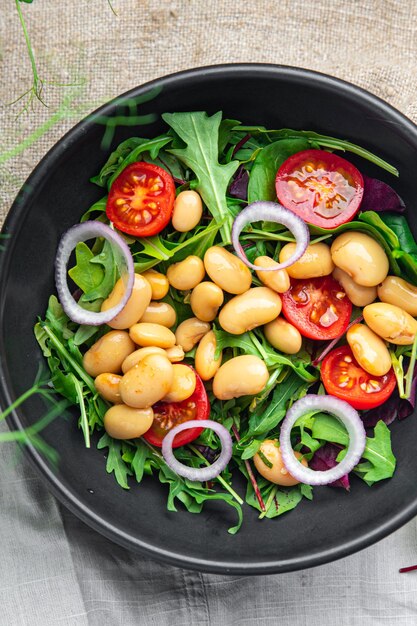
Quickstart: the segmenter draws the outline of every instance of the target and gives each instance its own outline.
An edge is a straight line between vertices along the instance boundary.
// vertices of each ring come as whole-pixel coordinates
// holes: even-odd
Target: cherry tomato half
[[[351,220],[358,210],[362,199],[364,188],[364,183],[362,175],[351,163],[335,154],[319,150],[306,150],[295,154],[288,158],[280,167],[276,176],[276,193],[281,204],[311,224],[327,229],[336,227]]]
[[[333,339],[343,334],[350,321],[352,309],[352,304],[340,284],[331,276],[299,280],[291,279],[290,289],[281,295],[282,301],[282,311],[287,320],[297,328],[303,336],[318,340],[324,340]]]
[[[152,426],[143,436],[144,439],[154,446],[161,447],[163,439],[168,432],[175,426],[190,420],[204,420],[209,418],[210,410],[210,406],[205,388],[201,379],[195,371],[196,379],[196,387],[194,393],[187,399],[181,402],[173,403],[158,402],[152,407],[154,412],[154,420]],[[179,433],[174,439],[173,448],[179,447],[188,444],[199,436],[203,429],[201,428],[194,428]]]
[[[136,237],[147,237],[159,233],[169,222],[172,214],[175,198],[175,184],[171,175],[159,166],[143,162],[136,162],[126,167],[112,184],[108,197],[106,208],[107,217],[113,222],[116,228],[123,232]]]
[[[321,368],[321,377],[325,388],[328,393],[347,402],[356,409],[361,410],[371,409],[384,403],[393,392],[396,386],[396,378],[392,367],[385,376],[374,376],[368,373],[357,363],[349,346],[334,348],[324,359]]]

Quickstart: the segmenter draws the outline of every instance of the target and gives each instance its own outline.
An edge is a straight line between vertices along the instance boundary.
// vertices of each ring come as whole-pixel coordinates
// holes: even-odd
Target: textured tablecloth
[[[47,108],[35,103],[33,110],[16,117],[23,105],[6,106],[31,86],[30,67],[13,0],[0,0],[0,108],[1,153],[27,138],[49,119],[65,96],[77,90],[70,119],[63,119],[23,152],[0,165],[0,218],[4,217],[19,186],[42,155],[78,119],[104,101],[147,80],[181,69],[222,62],[272,62],[316,69],[349,80],[378,94],[417,122],[416,82],[417,6],[416,0],[329,0],[224,0],[113,0],[115,16],[106,0],[38,0],[22,6],[39,65]],[[398,567],[417,562],[417,529],[415,520],[375,546],[333,564],[294,574],[253,578],[200,574],[162,565],[119,548],[85,526],[56,502],[16,448],[3,445],[0,450],[0,625],[57,626],[62,625],[201,624],[322,625],[417,625],[417,574],[398,575]],[[60,87],[53,83],[82,83],[84,87]]]

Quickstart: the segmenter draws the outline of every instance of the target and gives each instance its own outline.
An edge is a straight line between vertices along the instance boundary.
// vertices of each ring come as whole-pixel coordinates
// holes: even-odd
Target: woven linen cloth
[[[25,100],[8,105],[31,86],[31,69],[14,1],[0,0],[0,107],[1,154],[9,152],[10,159],[0,161],[0,219],[4,218],[22,182],[46,151],[77,121],[103,102],[143,82],[182,69],[225,62],[263,62],[293,65],[318,70],[348,80],[377,94],[417,122],[416,82],[417,30],[417,2],[413,0],[329,0],[239,0],[112,0],[114,15],[107,0],[34,0],[32,4],[21,4],[44,85],[43,96],[48,108],[35,101],[32,109],[22,112]],[[256,578],[202,574],[163,565],[120,548],[94,532],[58,504],[15,446],[0,446],[0,626],[110,625],[149,625],[181,624],[220,625],[266,624],[322,626],[417,625],[417,574],[398,575],[399,567],[417,562],[417,528],[415,520],[378,544],[343,560],[307,571]],[[35,134],[40,136],[15,157],[12,149]],[[57,123],[51,124],[51,118],[66,98],[70,103]]]

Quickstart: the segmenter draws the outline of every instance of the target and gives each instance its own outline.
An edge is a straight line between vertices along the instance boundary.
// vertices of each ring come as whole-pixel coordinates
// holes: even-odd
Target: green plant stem
[[[257,338],[255,334],[251,331],[249,331],[249,335],[252,342],[262,356],[265,361],[269,358],[265,351],[262,345]]]
[[[86,448],[90,448],[90,432],[89,428],[88,419],[86,412],[82,386],[80,382],[75,375],[72,375],[73,380],[77,395],[80,411],[81,425],[84,436]]]
[[[274,240],[272,241],[277,241],[294,242],[295,238],[290,235],[284,235],[277,233],[266,232],[256,229],[248,231],[244,234],[247,234],[249,238],[255,240],[259,239],[263,241]]]
[[[0,420],[4,420],[8,415],[22,404],[28,399],[40,391],[38,384],[30,389],[25,392],[11,404],[0,414]]]
[[[39,77],[35,58],[26,25],[21,6],[20,0],[15,0],[17,10],[24,35],[27,48],[32,69],[33,79],[33,91],[36,97],[44,104],[45,104],[41,98],[42,82]]]
[[[258,485],[251,466],[249,459],[245,459],[244,462],[248,476],[254,490],[255,495],[258,500],[262,512],[266,511],[265,503],[264,502]],[[237,442],[241,441],[240,440],[240,436],[238,431],[235,425],[233,423],[232,428],[235,437]]]
[[[243,504],[243,500],[223,478],[220,474],[215,478],[234,498],[241,506]],[[189,445],[188,447],[208,466],[210,466],[210,464],[204,456],[193,446]]]
[[[402,364],[403,358],[402,354],[398,359],[396,354],[392,351],[390,351],[391,360],[394,372],[397,381],[398,391],[401,399],[405,399],[404,382],[405,378]]]
[[[96,392],[93,380],[89,377],[83,369],[74,359],[71,355],[55,335],[44,322],[40,322],[41,325],[61,356],[67,361],[78,375],[79,377],[86,385],[95,396]]]
[[[410,398],[412,390],[412,385],[416,360],[417,352],[417,334],[416,332],[412,347],[411,356],[409,365],[405,379],[406,383],[405,390],[405,398],[408,399]]]
[[[264,511],[259,515],[259,519],[263,519],[266,515],[278,490],[278,486],[276,486],[272,488],[265,505],[265,511]]]
[[[0,433],[0,441],[1,443],[17,441],[24,442],[30,441],[32,436],[38,433],[53,421],[62,411],[68,407],[70,403],[66,399],[57,404],[42,418],[33,425],[21,431],[15,431],[3,433]]]
[[[243,504],[243,500],[223,478],[219,474],[216,478],[222,485],[234,498],[241,506]],[[188,445],[189,449],[197,456],[208,466],[211,464],[206,459],[193,445]],[[155,448],[144,439],[142,437],[141,441],[142,440],[147,446],[157,457],[165,462],[163,455],[158,452]]]
[[[112,12],[115,16],[119,16],[118,15],[113,6],[112,5],[111,0],[108,0],[108,3],[110,8]]]

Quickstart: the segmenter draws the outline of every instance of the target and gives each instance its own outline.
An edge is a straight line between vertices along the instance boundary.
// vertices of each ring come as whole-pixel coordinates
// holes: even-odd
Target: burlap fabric
[[[303,573],[248,579],[196,574],[161,565],[126,552],[95,534],[57,504],[22,458],[16,463],[13,449],[0,449],[0,622],[1,626],[75,624],[217,624],[346,625],[417,624],[416,577],[397,575],[398,567],[417,561],[417,538],[415,521],[371,549],[339,562]],[[113,0],[116,17],[105,0],[34,0],[33,4],[22,4],[43,80],[54,83],[84,83],[71,106],[71,119],[62,120],[16,157],[0,163],[1,220],[5,216],[17,190],[39,159],[70,126],[100,103],[150,79],[185,68],[224,62],[271,62],[312,68],[349,80],[377,94],[417,122],[416,84],[417,0],[279,0],[223,0]],[[52,115],[72,88],[45,84],[44,97],[48,109],[36,102],[33,110],[15,119],[22,105],[7,106],[31,85],[30,67],[13,0],[0,0],[1,39],[0,48],[0,142],[2,154],[30,136]]]

